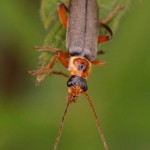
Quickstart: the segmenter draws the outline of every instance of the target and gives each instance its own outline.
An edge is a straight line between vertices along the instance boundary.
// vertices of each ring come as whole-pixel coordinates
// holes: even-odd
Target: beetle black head
[[[69,78],[69,79],[67,83],[68,88],[69,87],[74,86],[74,87],[79,86],[83,91],[87,91],[87,84],[85,79],[84,78],[73,75]]]
[[[78,96],[79,96],[81,92],[86,92],[88,88],[87,85],[86,80],[83,78],[78,76],[72,75],[69,79],[67,83],[69,95],[68,99],[74,101],[75,101]]]

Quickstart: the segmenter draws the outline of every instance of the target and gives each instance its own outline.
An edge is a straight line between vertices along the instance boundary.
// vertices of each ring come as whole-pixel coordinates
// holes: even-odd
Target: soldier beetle
[[[122,9],[125,8],[123,4],[118,6],[103,20],[99,23],[99,17],[98,6],[96,0],[70,0],[69,7],[68,9],[64,3],[58,3],[58,10],[60,19],[63,25],[67,29],[66,36],[66,43],[67,53],[59,49],[53,48],[48,46],[40,47],[34,47],[39,51],[49,51],[54,54],[49,63],[48,66],[41,68],[38,70],[33,70],[28,72],[33,75],[37,75],[36,82],[40,83],[43,79],[41,75],[46,74],[55,74],[64,76],[69,78],[67,83],[68,89],[68,95],[67,100],[68,100],[61,123],[56,141],[54,146],[54,150],[56,150],[61,135],[65,117],[67,113],[69,107],[72,102],[76,102],[77,98],[80,94],[84,94],[88,101],[92,109],[96,122],[98,129],[99,134],[102,140],[105,150],[109,150],[99,121],[95,111],[94,107],[90,98],[86,91],[88,89],[86,81],[91,71],[91,65],[100,66],[104,66],[105,62],[96,59],[97,54],[104,52],[100,51],[97,51],[97,47],[98,43],[106,42],[112,39],[112,32],[110,28],[105,24]],[[54,66],[57,58],[61,64],[71,73],[68,75],[60,71],[54,71],[52,70]],[[109,35],[103,35],[99,36],[99,27],[104,27],[108,31]]]

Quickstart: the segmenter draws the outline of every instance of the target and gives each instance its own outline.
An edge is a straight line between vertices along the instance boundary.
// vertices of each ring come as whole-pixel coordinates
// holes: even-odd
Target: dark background
[[[57,135],[60,122],[66,103],[67,90],[65,78],[57,76],[47,77],[41,85],[36,87],[34,83],[35,78],[28,75],[27,71],[36,67],[38,61],[39,53],[31,49],[35,45],[42,45],[44,39],[47,34],[41,22],[39,13],[40,1],[12,0],[14,1],[6,0],[0,4],[0,95],[0,150],[45,150],[52,149],[55,139]],[[149,37],[150,32],[149,27],[150,22],[149,15],[150,3],[148,0],[144,0],[133,5],[122,19],[112,42],[104,44],[102,48],[106,51],[106,55],[100,58],[109,64],[105,67],[93,67],[88,82],[89,89],[88,92],[93,102],[103,128],[110,150],[150,150],[150,59],[150,46]],[[104,149],[99,137],[95,123],[88,103],[84,96],[81,96],[76,103],[72,105],[68,113],[58,149],[86,150],[99,149]]]

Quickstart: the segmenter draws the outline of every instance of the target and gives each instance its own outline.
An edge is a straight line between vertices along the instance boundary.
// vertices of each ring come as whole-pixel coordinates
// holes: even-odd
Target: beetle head
[[[83,92],[87,91],[88,87],[87,86],[86,80],[84,78],[73,75],[69,78],[69,79],[67,83],[69,96],[68,95],[68,100],[75,102],[78,96]]]

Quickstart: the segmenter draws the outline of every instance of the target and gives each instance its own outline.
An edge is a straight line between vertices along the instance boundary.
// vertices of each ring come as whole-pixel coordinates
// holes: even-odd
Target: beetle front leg
[[[92,64],[96,66],[105,66],[106,64],[106,62],[98,60],[95,60],[91,61]]]

